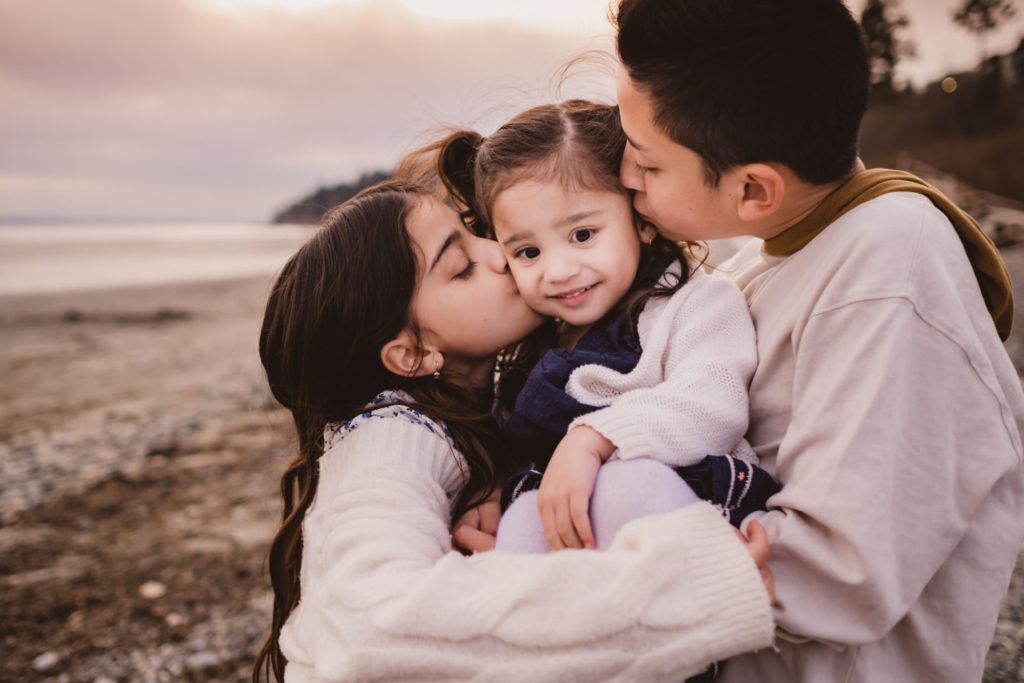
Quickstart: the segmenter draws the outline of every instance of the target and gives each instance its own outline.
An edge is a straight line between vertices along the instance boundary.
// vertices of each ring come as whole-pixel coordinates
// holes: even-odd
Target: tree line
[[[905,37],[905,32],[910,23],[909,17],[899,8],[899,0],[868,0],[861,14],[860,21],[872,68],[872,85],[876,90],[891,91],[895,89],[897,66],[902,59],[915,56],[916,50],[914,43]],[[951,18],[956,24],[977,38],[981,52],[985,54],[985,39],[991,32],[1016,15],[1012,0],[964,0],[952,13]]]

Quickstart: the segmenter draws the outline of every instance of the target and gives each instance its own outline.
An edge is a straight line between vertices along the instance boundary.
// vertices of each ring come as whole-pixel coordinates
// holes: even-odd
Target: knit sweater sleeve
[[[598,405],[603,400],[605,407],[577,418],[570,426],[587,425],[601,433],[619,449],[614,457],[622,459],[645,457],[657,459],[671,466],[693,465],[709,454],[728,454],[738,446],[747,430],[749,416],[748,387],[757,363],[756,341],[753,324],[744,297],[734,284],[721,276],[711,276],[697,268],[688,283],[659,308],[653,321],[641,319],[640,329],[643,352],[636,369],[625,376],[597,366],[580,367],[571,378],[566,389],[579,400]]]
[[[490,552],[467,557],[451,550],[448,521],[450,498],[458,489],[460,461],[447,440],[423,426],[398,419],[366,422],[322,456],[317,495],[304,523],[302,598],[281,633],[281,646],[289,662],[288,681],[418,680],[519,681],[527,670],[535,681],[593,680],[654,681],[684,679],[711,662],[770,644],[773,628],[766,592],[751,558],[722,517],[705,502],[629,524],[608,551],[564,551],[549,556]]]

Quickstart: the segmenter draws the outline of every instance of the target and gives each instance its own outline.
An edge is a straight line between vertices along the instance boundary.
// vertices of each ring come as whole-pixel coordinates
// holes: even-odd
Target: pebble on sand
[[[139,587],[138,591],[141,596],[146,599],[151,600],[159,599],[165,595],[167,591],[166,585],[157,581],[149,581],[144,583]]]
[[[32,665],[35,670],[41,672],[47,671],[53,668],[59,661],[59,655],[53,651],[49,651],[33,659]]]
[[[173,612],[166,615],[165,621],[169,626],[173,627],[177,627],[181,626],[185,624],[187,620],[183,615]]]

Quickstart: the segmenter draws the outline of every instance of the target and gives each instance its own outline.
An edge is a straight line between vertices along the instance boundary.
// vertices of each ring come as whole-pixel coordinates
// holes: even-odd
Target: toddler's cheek
[[[528,306],[535,311],[544,315],[549,315],[551,310],[551,302],[544,297],[540,296],[534,291],[526,291],[520,290],[521,295]]]

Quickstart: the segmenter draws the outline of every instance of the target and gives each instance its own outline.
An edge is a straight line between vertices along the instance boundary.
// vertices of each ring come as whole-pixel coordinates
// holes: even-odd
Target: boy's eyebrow
[[[447,249],[462,237],[459,231],[453,231],[445,240],[437,252],[428,270],[428,273],[433,271],[433,270],[441,259]]]
[[[639,151],[647,151],[644,147],[636,143],[633,139],[626,135],[627,142],[635,149]]]

